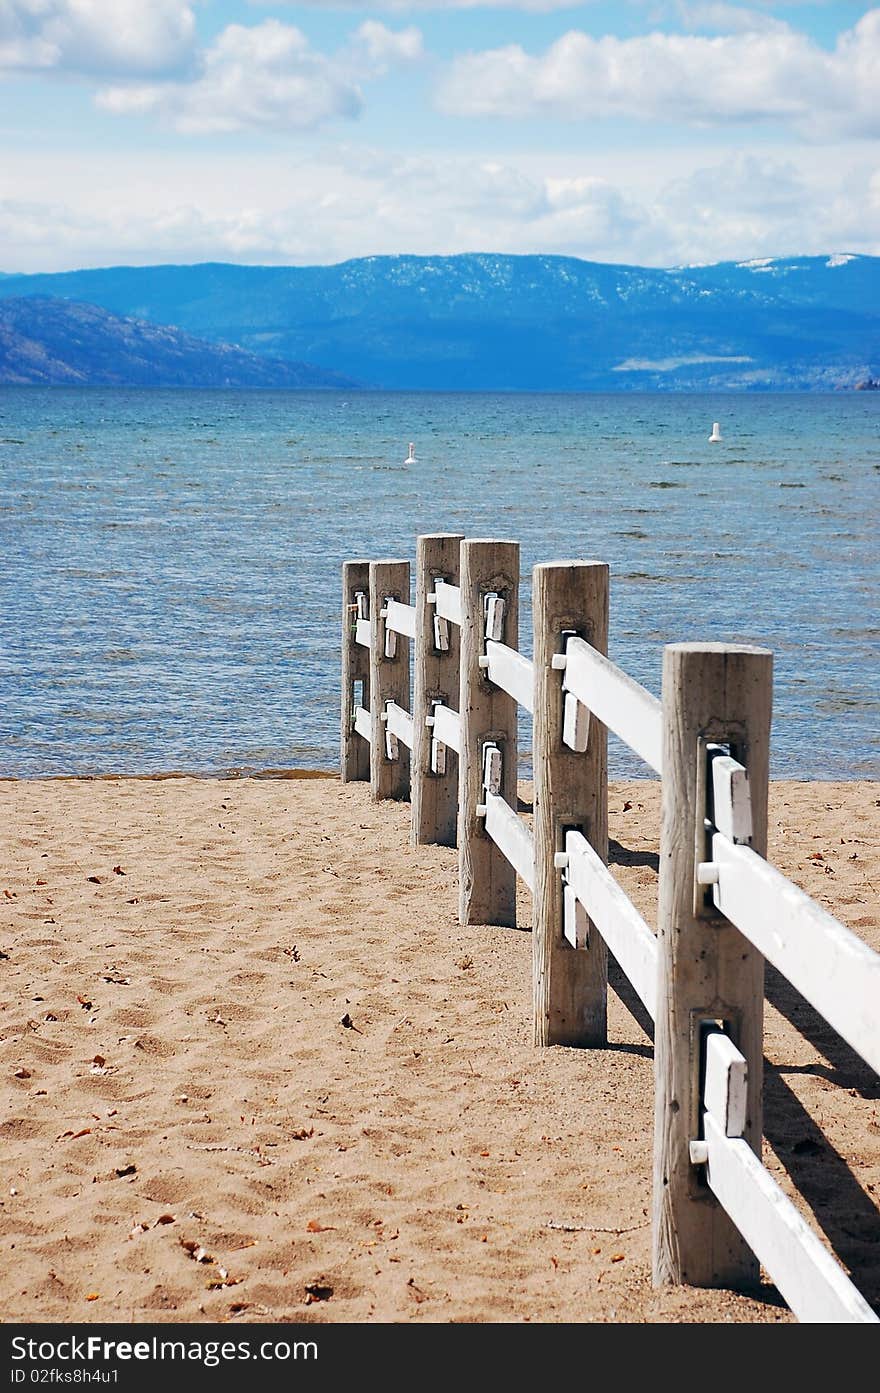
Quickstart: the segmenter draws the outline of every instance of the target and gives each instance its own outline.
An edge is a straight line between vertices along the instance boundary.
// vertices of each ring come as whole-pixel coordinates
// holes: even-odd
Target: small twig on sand
[[[613,1228],[574,1223],[561,1222],[550,1219],[545,1223],[544,1227],[565,1232],[579,1232],[584,1231],[607,1234],[617,1236],[644,1228],[648,1226],[648,1221],[632,1226],[621,1228]]]

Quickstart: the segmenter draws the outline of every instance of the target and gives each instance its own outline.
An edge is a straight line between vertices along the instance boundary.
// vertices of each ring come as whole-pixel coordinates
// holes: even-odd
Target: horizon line
[[[28,271],[0,271],[0,279],[24,279],[40,276],[55,276],[110,271],[136,271],[162,269],[193,270],[209,267],[270,271],[299,270],[331,270],[355,263],[402,260],[420,262],[491,258],[512,261],[535,260],[578,262],[583,265],[661,273],[660,274],[728,266],[744,269],[756,269],[780,262],[834,260],[841,257],[835,268],[850,261],[880,259],[880,254],[833,250],[811,253],[804,252],[722,259],[715,261],[685,262],[663,265],[596,260],[571,253],[538,252],[471,251],[448,253],[369,253],[330,262],[256,262],[215,260],[105,263],[93,266],[74,266],[63,269]]]

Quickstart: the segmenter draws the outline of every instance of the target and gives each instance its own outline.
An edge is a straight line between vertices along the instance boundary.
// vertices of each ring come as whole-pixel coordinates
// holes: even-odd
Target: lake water
[[[335,769],[338,755],[340,567],[350,557],[414,556],[416,533],[447,530],[521,541],[523,574],[522,649],[530,651],[528,593],[532,564],[563,558],[600,559],[611,565],[611,657],[658,693],[663,643],[686,639],[766,644],[776,654],[771,774],[778,778],[880,778],[879,591],[880,392],[803,395],[583,395],[323,394],[0,387],[0,775],[181,771],[205,773],[303,767]],[[612,774],[644,774],[644,766],[612,741]],[[409,440],[416,441],[416,464],[403,467]],[[707,443],[716,419],[724,440]]]

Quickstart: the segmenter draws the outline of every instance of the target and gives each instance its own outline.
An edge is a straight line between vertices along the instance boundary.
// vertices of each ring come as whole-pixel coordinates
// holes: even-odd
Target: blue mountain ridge
[[[161,326],[130,316],[120,316],[95,305],[48,296],[33,295],[0,299],[0,385],[35,385],[266,388],[303,389],[351,389],[355,384],[342,376],[308,364],[265,357],[223,343],[207,342],[168,326]]]
[[[846,254],[764,259],[662,269],[588,262],[569,256],[474,254],[450,256],[373,256],[329,266],[248,266],[218,263],[110,268],[0,277],[0,299],[40,295],[80,301],[274,359],[305,362],[376,388],[442,390],[630,390],[634,389],[815,390],[862,386],[880,376],[880,257]]]

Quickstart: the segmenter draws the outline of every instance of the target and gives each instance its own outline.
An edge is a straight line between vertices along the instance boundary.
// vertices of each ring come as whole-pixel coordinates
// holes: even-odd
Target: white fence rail
[[[486,804],[482,805],[486,831],[513,867],[519,877],[533,890],[535,885],[535,864],[533,838],[530,830],[505,800],[497,794],[486,792]]]
[[[438,617],[459,625],[461,624],[461,596],[460,587],[442,580],[437,580],[434,587],[435,605],[435,612]]]
[[[360,706],[355,709],[354,716],[354,728],[357,734],[360,736],[369,744],[371,737],[371,719],[369,710]]]
[[[389,600],[382,614],[386,622],[386,628],[411,639],[415,639],[415,631],[416,611],[414,606],[394,600]]]
[[[877,1016],[880,1009],[880,958],[865,943],[749,847],[736,845],[719,832],[711,840],[711,862],[699,868],[705,881],[713,885],[713,903],[726,919],[736,926],[876,1072],[880,1074],[880,1033]]]
[[[472,541],[446,534],[419,538],[415,605],[410,604],[408,562],[348,562],[344,575],[342,778],[370,778],[374,798],[413,796],[413,841],[459,842],[461,923],[514,924],[516,876],[532,891],[535,944],[535,1037],[537,1044],[604,1044],[607,944],[655,1024],[654,1282],[752,1284],[762,1263],[800,1320],[878,1322],[875,1312],[761,1163],[763,963],[768,959],[873,1069],[880,1070],[880,956],[765,861],[772,655],[737,645],[673,644],[664,651],[662,702],[607,659],[608,567],[592,562],[536,566],[533,585],[534,659],[518,651],[519,548],[512,542]],[[607,730],[613,731],[661,776],[663,807],[657,936],[607,869]],[[533,714],[535,802],[531,828],[517,813],[517,707]],[[410,643],[415,663],[414,694],[410,702]]]
[[[486,659],[485,666],[489,680],[513,697],[516,702],[531,714],[534,709],[534,674],[532,662],[517,651],[501,643],[489,640],[486,644]]]
[[[557,863],[565,872],[565,883],[570,888],[573,899],[581,906],[605,941],[653,1020],[656,1012],[657,967],[658,957],[656,937],[603,862],[581,833],[574,831],[567,833],[564,852]]]
[[[387,734],[403,742],[408,749],[412,750],[414,742],[414,725],[412,716],[395,702],[390,702],[386,705],[385,714],[385,721]]]
[[[690,1144],[691,1159],[697,1165],[706,1165],[706,1178],[710,1189],[759,1258],[787,1302],[803,1322],[874,1323],[877,1316],[763,1166],[742,1135],[746,1113],[747,1062],[725,1034],[715,1032],[707,1037],[702,1140]]]
[[[588,644],[575,636],[569,639],[559,665],[565,672],[564,687],[657,772],[662,772],[662,704],[650,693]]]
[[[450,748],[458,754],[460,750],[460,719],[457,712],[439,702],[433,705],[433,716],[428,718],[433,724],[433,737],[437,742]]]

